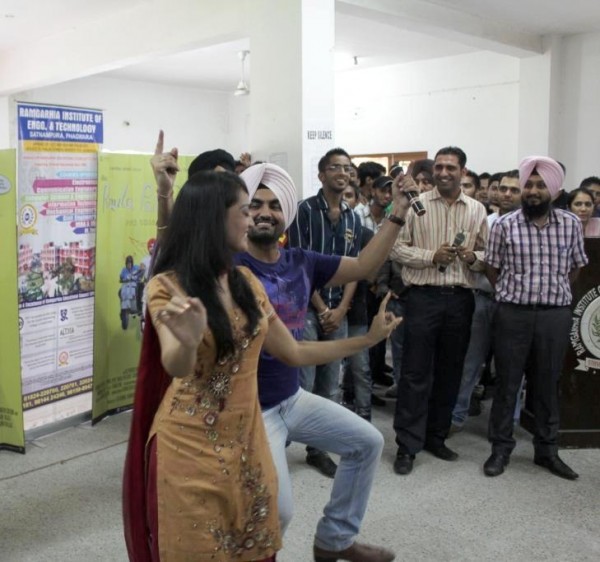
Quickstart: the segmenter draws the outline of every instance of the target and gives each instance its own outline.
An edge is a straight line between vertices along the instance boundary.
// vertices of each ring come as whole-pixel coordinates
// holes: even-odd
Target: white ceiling
[[[600,0],[428,0],[429,3],[435,4],[490,20],[495,20],[500,23],[504,23],[513,30],[537,35],[582,33],[600,31]]]
[[[564,34],[600,31],[600,0],[371,0],[336,0],[336,52],[358,57],[358,68],[388,65],[466,53],[482,48],[482,42],[491,41],[490,45],[519,41],[522,45],[548,34]],[[9,51],[23,46],[34,37],[57,36],[91,20],[98,21],[110,14],[127,11],[144,4],[152,10],[152,0],[0,0],[0,57],[10,55]],[[250,47],[248,38],[173,55],[107,72],[108,76],[231,92],[239,80],[241,66],[236,52]],[[251,54],[246,64],[247,75],[251,78]]]

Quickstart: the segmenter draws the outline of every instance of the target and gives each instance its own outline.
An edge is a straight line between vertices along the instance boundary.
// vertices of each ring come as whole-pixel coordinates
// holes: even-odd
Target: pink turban
[[[540,156],[530,156],[523,159],[519,165],[519,179],[522,190],[534,169],[541,176],[549,191],[553,200],[557,197],[565,179],[564,173],[562,167],[554,160],[548,157]]]
[[[288,173],[282,168],[274,164],[267,163],[253,165],[245,169],[240,175],[246,184],[249,192],[250,199],[253,198],[260,185],[264,185],[272,191],[279,201],[285,219],[286,229],[291,225],[296,215],[298,203],[296,189],[292,179]]]

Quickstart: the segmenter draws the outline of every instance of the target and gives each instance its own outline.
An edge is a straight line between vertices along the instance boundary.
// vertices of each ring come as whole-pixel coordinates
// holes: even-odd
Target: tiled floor
[[[600,561],[600,450],[564,450],[560,455],[581,475],[578,482],[564,481],[533,465],[530,435],[517,429],[518,445],[505,474],[495,479],[485,478],[480,467],[490,452],[484,435],[489,402],[485,402],[485,415],[470,419],[466,429],[447,441],[461,456],[454,464],[441,461],[426,453],[418,455],[413,473],[405,478],[394,474],[391,465],[395,452],[392,423],[393,401],[385,407],[374,409],[374,424],[385,434],[386,445],[361,535],[364,540],[389,546],[398,552],[398,560],[413,561]],[[86,562],[123,561],[127,560],[122,536],[120,494],[122,464],[130,417],[128,412],[108,419],[91,429],[86,423],[28,444],[26,456],[0,451],[0,562]],[[310,562],[313,532],[320,513],[332,484],[304,463],[304,447],[294,443],[288,449],[296,500],[295,515],[277,560],[281,562]]]

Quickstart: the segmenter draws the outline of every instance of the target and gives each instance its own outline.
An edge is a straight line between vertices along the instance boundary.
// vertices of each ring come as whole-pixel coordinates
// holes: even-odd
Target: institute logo
[[[37,234],[37,230],[34,228],[36,224],[38,219],[38,215],[37,211],[35,207],[29,204],[24,204],[21,208],[19,212],[19,218],[20,234]]]
[[[600,372],[600,286],[597,286],[585,293],[575,306],[573,314],[573,323],[570,336],[572,346],[577,358],[577,365],[575,369],[579,371],[585,371]]]

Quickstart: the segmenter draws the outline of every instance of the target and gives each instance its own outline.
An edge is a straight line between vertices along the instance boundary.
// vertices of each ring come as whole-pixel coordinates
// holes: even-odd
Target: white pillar
[[[334,121],[334,84],[333,61],[335,7],[334,0],[288,0],[281,2],[274,0],[257,0],[252,3],[250,31],[251,68],[250,85],[250,125],[249,140],[253,158],[275,162],[289,171],[297,186],[299,195],[304,197],[314,194],[318,188],[317,169],[318,158],[335,145],[333,125]]]

